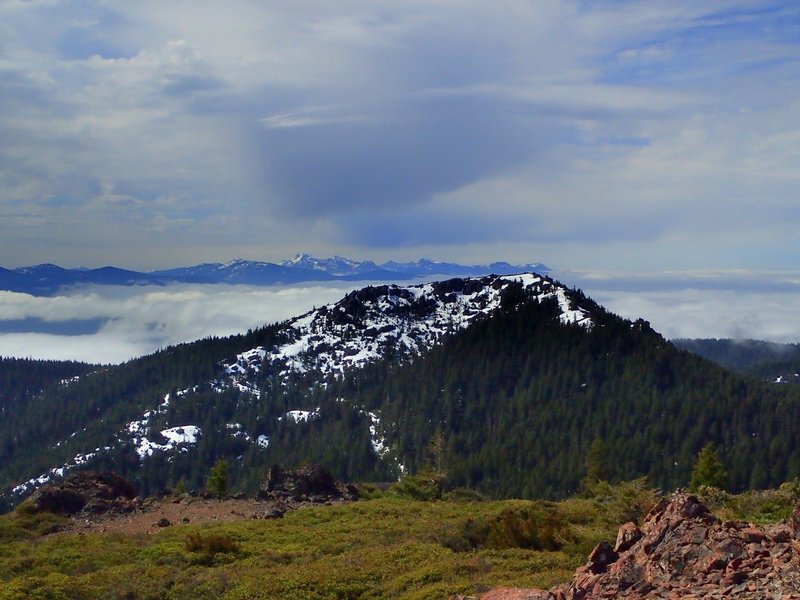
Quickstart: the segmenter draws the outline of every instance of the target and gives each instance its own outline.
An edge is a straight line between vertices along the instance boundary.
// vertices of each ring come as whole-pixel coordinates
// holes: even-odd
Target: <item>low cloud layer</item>
[[[359,283],[267,288],[236,286],[100,287],[75,291],[65,296],[46,298],[0,291],[0,355],[49,359],[71,359],[99,363],[118,363],[169,345],[207,337],[242,333],[248,329],[299,315],[316,306],[336,301]],[[781,342],[800,343],[800,305],[795,301],[800,283],[799,273],[674,273],[655,276],[575,272],[556,274],[566,285],[579,287],[610,310],[630,319],[644,318],[666,337],[722,337],[765,339]]]
[[[713,338],[760,339],[786,343],[800,343],[800,304],[796,301],[800,293],[800,272],[721,271],[717,272],[666,272],[654,274],[639,274],[604,272],[578,272],[556,274],[561,278],[582,289],[611,311],[630,319],[645,318],[658,331],[668,338]]]
[[[337,301],[352,285],[340,285],[264,288],[236,286],[102,287],[72,292],[69,296],[37,297],[10,292],[0,292],[0,355],[49,359],[68,359],[99,363],[117,363],[152,352],[168,345],[196,340],[204,337],[231,335],[304,313],[315,305]],[[79,325],[94,324],[89,330],[81,330]],[[26,331],[19,331],[27,323]]]

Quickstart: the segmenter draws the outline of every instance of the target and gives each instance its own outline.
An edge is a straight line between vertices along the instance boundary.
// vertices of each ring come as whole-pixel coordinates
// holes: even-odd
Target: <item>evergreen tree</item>
[[[609,452],[608,445],[600,438],[595,438],[590,446],[585,459],[586,474],[581,482],[581,487],[585,493],[591,493],[592,489],[600,482],[610,480],[610,471],[608,463],[608,456]]]
[[[223,459],[219,459],[211,469],[206,484],[206,488],[208,492],[215,496],[223,496],[227,493],[228,487],[228,463]]]
[[[693,468],[690,484],[690,489],[695,491],[701,486],[709,486],[725,490],[727,481],[727,474],[722,464],[712,443],[708,442],[700,452]]]

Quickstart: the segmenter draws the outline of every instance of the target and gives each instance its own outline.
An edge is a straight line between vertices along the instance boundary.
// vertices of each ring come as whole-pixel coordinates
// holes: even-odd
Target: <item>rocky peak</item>
[[[268,366],[273,374],[283,377],[296,373],[312,372],[318,375],[340,374],[351,368],[360,367],[389,355],[417,355],[439,343],[446,335],[454,333],[490,316],[499,309],[512,309],[527,300],[555,300],[559,309],[558,318],[564,323],[576,323],[588,328],[592,323],[588,304],[561,285],[547,277],[531,273],[517,275],[458,278],[412,286],[383,285],[366,287],[349,293],[337,303],[321,307],[289,321],[284,329],[284,343],[271,348],[259,347],[238,355],[235,361],[225,365],[228,375],[233,376],[239,385],[246,384],[251,373],[259,370],[261,361]]]

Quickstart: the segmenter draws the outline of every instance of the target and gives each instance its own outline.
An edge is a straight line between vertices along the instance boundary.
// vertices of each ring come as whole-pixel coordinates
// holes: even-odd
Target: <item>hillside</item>
[[[707,339],[678,339],[672,341],[675,345],[712,361],[728,369],[777,383],[800,383],[800,344],[782,344],[757,340]]]
[[[203,499],[185,494],[130,502],[134,509],[115,515],[80,512],[72,518],[33,509],[30,502],[14,514],[0,516],[0,599],[57,598],[249,598],[311,600],[401,598],[407,600],[435,598],[473,600],[623,597],[730,597],[760,599],[798,591],[797,518],[791,513],[798,500],[797,484],[730,497],[717,491],[704,500],[715,515],[683,493],[663,499],[638,481],[600,487],[596,496],[552,502],[517,500],[489,501],[460,490],[436,502],[412,500],[397,485],[385,491],[361,485],[361,501],[303,506],[271,519],[271,502],[252,498]]]
[[[473,487],[493,497],[563,497],[577,490],[590,444],[600,440],[609,479],[628,479],[645,474],[662,490],[686,484],[696,454],[708,442],[716,443],[735,490],[779,484],[800,474],[800,399],[795,388],[771,386],[730,373],[667,342],[644,321],[630,322],[609,313],[584,295],[542,275],[529,274],[452,280],[415,286],[370,286],[294,319],[237,336],[180,345],[134,361],[88,374],[26,401],[13,431],[0,422],[0,482],[13,502],[41,483],[77,468],[112,468],[132,479],[145,495],[177,484],[200,490],[212,464],[220,458],[229,461],[233,488],[252,491],[266,465],[321,462],[342,479],[387,481],[434,462],[446,472],[448,485]]]

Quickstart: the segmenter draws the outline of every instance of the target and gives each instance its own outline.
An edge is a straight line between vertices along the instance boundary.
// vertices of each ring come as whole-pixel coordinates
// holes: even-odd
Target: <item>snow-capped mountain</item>
[[[224,263],[210,263],[146,272],[137,272],[114,267],[65,269],[51,264],[45,264],[9,270],[0,267],[0,289],[38,295],[52,295],[64,288],[85,285],[166,285],[174,283],[213,284],[241,284],[262,286],[327,281],[407,281],[420,278],[481,276],[492,273],[502,275],[531,271],[546,273],[550,270],[542,264],[511,265],[505,262],[497,262],[486,265],[462,265],[421,259],[415,262],[400,263],[391,261],[378,265],[372,261],[358,261],[336,256],[328,258],[317,258],[307,254],[298,254],[294,258],[277,263],[237,259]]]
[[[52,478],[123,447],[131,447],[143,462],[156,453],[174,456],[185,454],[205,436],[212,435],[208,428],[181,416],[182,405],[197,402],[198,394],[237,394],[245,402],[260,403],[263,393],[301,381],[288,399],[296,403],[275,414],[260,418],[260,430],[247,429],[239,422],[216,424],[217,435],[231,436],[251,447],[263,450],[269,448],[272,431],[280,422],[297,423],[324,418],[324,413],[308,405],[309,400],[301,390],[311,391],[317,384],[324,387],[344,374],[389,357],[402,361],[425,353],[450,335],[491,317],[498,310],[514,310],[525,301],[553,301],[559,322],[590,329],[593,323],[590,311],[592,304],[546,276],[530,273],[464,278],[407,286],[391,285],[369,286],[349,293],[338,302],[320,307],[277,326],[273,338],[277,343],[247,348],[219,364],[216,377],[210,381],[198,381],[183,390],[161,390],[150,405],[132,420],[120,424],[112,434],[115,441],[108,446],[77,447],[72,459],[55,465],[46,472],[14,486],[12,494],[23,494]],[[382,459],[388,452],[380,426],[380,415],[357,407],[352,408],[369,418],[370,444]],[[79,443],[78,432],[62,443]],[[67,381],[64,386],[79,385],[80,381]]]
[[[487,265],[464,265],[453,263],[433,261],[424,258],[413,262],[401,262],[389,261],[379,266],[388,271],[394,272],[413,273],[418,277],[441,276],[457,276],[464,277],[490,274],[504,275],[524,272],[549,273],[550,269],[541,263],[514,265],[504,261],[491,263]]]
[[[374,273],[380,269],[373,261],[357,261],[337,256],[326,258],[318,258],[306,253],[301,253],[288,260],[284,260],[280,264],[286,267],[298,269],[304,269],[323,272],[334,276],[345,277],[359,274]]]
[[[461,330],[482,319],[489,318],[513,292],[520,292],[524,298],[540,301],[550,298],[557,299],[561,322],[591,326],[592,321],[588,310],[577,303],[565,287],[544,276],[532,273],[450,280],[410,286],[387,285],[365,288],[351,292],[337,303],[320,307],[287,322],[284,331],[285,342],[273,347],[257,347],[240,354],[224,368],[235,384],[244,385],[264,367],[269,369],[271,374],[284,378],[294,374],[311,373],[318,382],[332,374],[342,374],[349,369],[358,368],[387,356],[413,356],[428,350],[447,335]]]
[[[335,278],[326,273],[304,268],[266,262],[241,259],[235,259],[225,263],[207,263],[200,265],[152,272],[151,274],[165,279],[172,282],[189,283],[267,285],[295,283],[310,281],[327,281]]]

